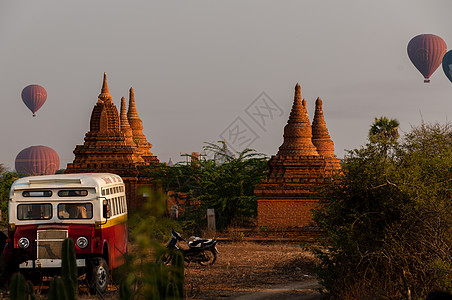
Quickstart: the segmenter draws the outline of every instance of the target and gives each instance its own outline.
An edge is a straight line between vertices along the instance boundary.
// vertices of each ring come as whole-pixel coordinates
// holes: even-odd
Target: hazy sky
[[[402,133],[421,122],[450,121],[452,108],[452,86],[440,68],[434,73],[430,84],[424,84],[422,76],[411,63],[405,47],[411,38],[422,33],[431,33],[441,36],[452,49],[452,0],[400,0],[244,1],[148,1],[91,0],[67,1],[56,0],[22,1],[0,0],[0,45],[1,135],[0,162],[13,169],[15,157],[22,149],[34,145],[47,145],[59,153],[62,169],[72,160],[75,146],[82,143],[89,126],[90,115],[101,89],[103,73],[107,72],[110,92],[119,110],[121,96],[127,96],[129,87],[135,88],[136,105],[144,126],[144,133],[153,147],[151,151],[163,161],[181,161],[180,153],[202,151],[203,143],[228,138],[238,151],[245,145],[269,155],[275,154],[282,142],[283,129],[287,121],[293,99],[294,86],[299,81],[312,122],[315,98],[322,97],[325,117],[337,157],[343,157],[346,149],[353,149],[365,143],[369,127],[375,117],[383,115],[400,120]],[[48,92],[47,100],[34,119],[20,98],[22,89],[29,84],[41,84]],[[240,137],[229,135],[235,130],[248,134]],[[266,118],[254,115],[259,107]],[[274,111],[262,108],[265,103]]]

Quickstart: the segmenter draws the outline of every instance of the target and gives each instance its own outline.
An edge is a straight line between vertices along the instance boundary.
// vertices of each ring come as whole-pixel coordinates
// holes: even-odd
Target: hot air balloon
[[[54,174],[59,168],[60,163],[58,155],[56,151],[49,147],[40,145],[41,146],[32,146],[24,149],[16,156],[15,163],[15,167],[16,171],[20,174],[27,175],[49,175]]]
[[[452,50],[449,50],[444,56],[442,62],[442,66],[445,73],[445,74],[452,83]]]
[[[38,85],[29,85],[22,90],[22,99],[25,104],[32,112],[34,118],[36,115],[36,111],[38,111],[42,106],[45,102],[47,97],[47,93],[46,91],[42,86]]]
[[[422,34],[412,38],[408,44],[407,51],[410,59],[414,65],[420,72],[424,77],[424,83],[430,83],[430,77],[440,65],[442,61],[443,57],[447,50],[447,46],[443,39],[438,36],[431,34]]]

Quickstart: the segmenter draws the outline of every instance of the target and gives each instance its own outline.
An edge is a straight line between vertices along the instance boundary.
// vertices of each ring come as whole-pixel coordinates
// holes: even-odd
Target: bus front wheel
[[[91,292],[96,293],[102,294],[107,290],[108,286],[109,278],[109,270],[107,262],[102,258],[98,258],[92,261],[91,267],[88,273],[90,279],[91,287]]]

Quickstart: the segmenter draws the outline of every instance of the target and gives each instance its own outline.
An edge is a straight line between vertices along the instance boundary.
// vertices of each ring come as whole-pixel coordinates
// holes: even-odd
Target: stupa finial
[[[112,99],[112,97],[109,92],[107,81],[107,75],[105,71],[104,73],[103,82],[101,92],[98,97],[99,99],[103,101],[110,100]]]
[[[134,143],[132,138],[133,134],[132,129],[129,123],[127,114],[126,101],[125,97],[121,97],[120,120],[120,126],[121,130],[125,135],[127,140],[126,141],[130,143]]]
[[[298,82],[295,87],[295,95],[294,97],[298,99],[301,99],[301,87]]]
[[[334,157],[334,144],[330,136],[324,119],[323,110],[322,100],[318,97],[316,101],[315,113],[314,118],[312,124],[312,142],[316,147],[319,154],[325,157]]]
[[[134,91],[135,90],[131,87],[129,90],[129,102],[128,115],[129,119],[132,118],[139,118],[136,109]]]
[[[301,88],[298,83],[295,87],[294,101],[287,124],[284,129],[284,143],[280,146],[278,154],[281,155],[318,155],[316,149],[311,140],[312,136],[312,131],[306,107],[306,100],[301,100]]]
[[[123,97],[121,98],[120,117],[121,131],[123,131],[127,129],[130,129],[130,125],[128,121],[126,104],[126,100],[125,97]]]

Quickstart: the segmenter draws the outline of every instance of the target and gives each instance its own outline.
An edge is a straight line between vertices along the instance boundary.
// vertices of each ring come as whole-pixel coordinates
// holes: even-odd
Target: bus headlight
[[[20,238],[18,242],[18,246],[23,249],[27,249],[30,245],[30,242],[28,238],[24,237]]]
[[[77,239],[76,244],[79,248],[83,249],[87,247],[88,245],[88,240],[87,238],[82,236]]]

